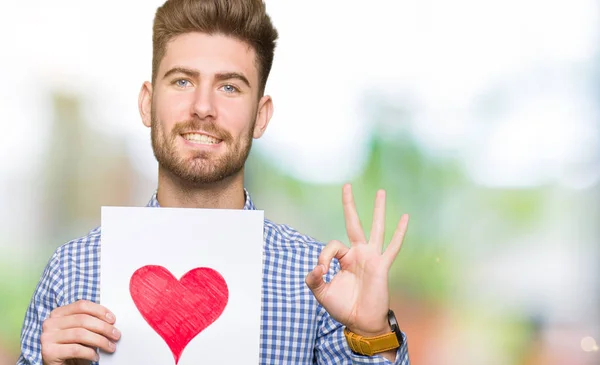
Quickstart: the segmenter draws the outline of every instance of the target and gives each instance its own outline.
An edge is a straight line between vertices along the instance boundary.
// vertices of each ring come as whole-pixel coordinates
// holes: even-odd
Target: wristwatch
[[[388,314],[388,321],[392,330],[392,332],[382,335],[374,337],[367,337],[361,336],[350,331],[346,327],[344,330],[344,334],[351,350],[356,353],[363,355],[370,356],[379,353],[395,349],[401,346],[402,342],[402,335],[393,311],[389,309]]]

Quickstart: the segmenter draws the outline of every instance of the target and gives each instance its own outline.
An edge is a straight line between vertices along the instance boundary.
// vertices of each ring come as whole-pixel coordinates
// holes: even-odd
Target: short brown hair
[[[221,34],[233,37],[250,45],[255,50],[259,79],[259,95],[263,93],[271,69],[278,32],[273,26],[270,18],[266,12],[266,8],[263,0],[167,0],[156,12],[153,28],[153,44],[152,83],[156,81],[157,74],[160,63],[164,57],[167,45],[170,40],[179,35],[192,32],[199,32],[209,34]]]

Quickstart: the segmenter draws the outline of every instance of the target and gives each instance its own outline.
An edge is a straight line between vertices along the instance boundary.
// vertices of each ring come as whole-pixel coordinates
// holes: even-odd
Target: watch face
[[[388,321],[393,331],[395,326],[397,329],[398,325],[397,320],[396,320],[394,312],[391,310],[389,310],[388,313]]]
[[[393,333],[395,333],[399,344],[402,345],[402,335],[397,322],[394,312],[390,309],[388,312],[388,321],[392,330]]]

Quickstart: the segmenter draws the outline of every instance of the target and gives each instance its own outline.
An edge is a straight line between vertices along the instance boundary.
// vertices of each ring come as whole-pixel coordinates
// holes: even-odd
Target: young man
[[[154,23],[152,83],[144,82],[139,97],[139,109],[144,125],[151,129],[153,151],[159,163],[158,189],[147,206],[241,209],[255,209],[248,193],[244,188],[244,166],[253,138],[261,138],[273,113],[273,101],[263,93],[272,63],[277,34],[261,0],[169,0],[157,11]],[[345,185],[342,196],[350,247],[334,240],[325,247],[288,227],[265,220],[265,238],[260,364],[409,364],[405,337],[395,325],[393,313],[389,312],[388,271],[400,248],[409,217],[403,216],[387,249],[383,251],[385,199],[383,190],[377,193],[372,231],[369,241],[364,235],[355,207],[350,186]],[[59,247],[50,260],[35,291],[25,318],[22,334],[22,353],[17,364],[56,365],[97,363],[97,348],[114,353],[120,336],[115,315],[99,303],[100,228],[95,228],[88,235]]]

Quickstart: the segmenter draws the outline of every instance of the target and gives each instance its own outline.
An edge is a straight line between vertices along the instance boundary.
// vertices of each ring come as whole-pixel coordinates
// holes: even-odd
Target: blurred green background
[[[387,239],[402,213],[411,214],[409,233],[391,272],[392,304],[409,339],[409,349],[413,364],[588,365],[600,363],[597,342],[600,338],[599,196],[600,167],[599,4],[594,1],[459,1],[399,2],[374,1],[368,5],[315,1],[266,3],[281,36],[267,92],[274,96],[276,113],[265,137],[255,142],[247,167],[247,186],[256,205],[272,220],[289,225],[324,242],[346,238],[340,196],[342,183],[352,182],[364,228],[369,229],[376,190],[387,189]],[[24,313],[47,260],[58,246],[98,225],[101,205],[144,205],[156,187],[156,169],[147,132],[137,116],[137,91],[150,72],[152,14],[162,1],[90,4],[61,0],[50,4],[0,4],[0,40],[5,44],[0,63],[0,113],[3,117],[0,150],[0,222],[0,365],[15,363],[19,353],[19,336]]]

